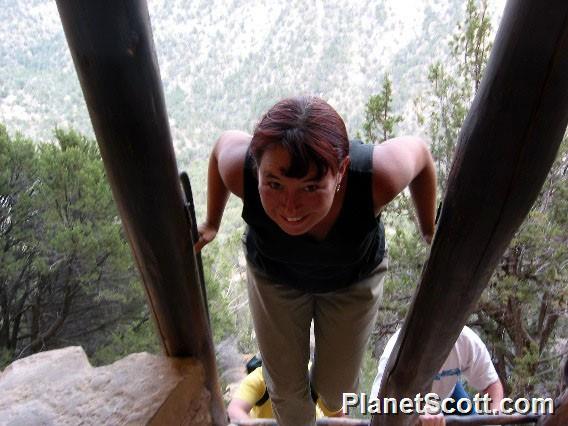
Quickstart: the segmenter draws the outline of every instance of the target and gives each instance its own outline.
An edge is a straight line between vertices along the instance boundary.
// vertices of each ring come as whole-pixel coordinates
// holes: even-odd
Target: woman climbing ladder
[[[243,218],[248,225],[244,241],[247,266],[249,301],[259,348],[263,358],[264,374],[279,426],[313,425],[315,420],[314,403],[310,395],[310,382],[328,415],[341,415],[342,392],[355,392],[358,384],[358,373],[366,345],[377,315],[387,263],[384,234],[380,213],[384,207],[408,186],[416,209],[420,230],[426,242],[430,243],[434,230],[436,178],[433,162],[426,144],[417,137],[399,137],[376,146],[349,141],[343,120],[329,104],[316,97],[300,97],[281,100],[261,118],[252,136],[238,131],[224,132],[214,145],[209,164],[206,220],[199,228],[200,239],[194,247],[199,251],[216,236],[229,193],[233,193],[243,200]],[[312,318],[315,325],[315,357],[311,372],[307,371],[309,355],[309,329]]]

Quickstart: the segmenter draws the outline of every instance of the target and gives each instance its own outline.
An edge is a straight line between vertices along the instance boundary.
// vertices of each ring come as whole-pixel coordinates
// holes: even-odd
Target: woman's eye
[[[281,188],[281,184],[277,182],[269,182],[268,185],[271,189],[279,189]]]
[[[309,185],[304,188],[304,190],[307,192],[312,192],[316,191],[318,187],[316,186],[318,185]]]

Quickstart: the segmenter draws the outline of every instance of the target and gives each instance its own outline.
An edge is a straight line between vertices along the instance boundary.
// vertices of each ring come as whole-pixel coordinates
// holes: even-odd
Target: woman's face
[[[294,236],[303,234],[309,231],[326,217],[330,210],[336,193],[336,187],[340,180],[342,172],[334,174],[329,170],[324,176],[316,180],[316,167],[312,165],[304,178],[292,178],[285,176],[285,172],[288,168],[290,161],[290,156],[284,148],[278,146],[264,151],[258,170],[259,186],[259,193],[263,207],[268,216],[286,233]]]

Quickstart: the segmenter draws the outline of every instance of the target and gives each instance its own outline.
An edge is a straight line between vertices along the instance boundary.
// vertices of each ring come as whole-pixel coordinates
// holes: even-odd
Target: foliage
[[[481,333],[493,356],[495,365],[509,395],[513,397],[556,394],[559,378],[559,366],[566,353],[565,349],[568,278],[566,265],[568,241],[567,227],[568,207],[566,176],[568,168],[568,147],[564,139],[557,158],[538,199],[502,258],[500,263],[469,322]],[[416,98],[418,121],[427,131],[438,174],[439,192],[443,195],[459,132],[473,97],[480,84],[491,47],[489,36],[491,29],[485,0],[468,0],[464,20],[458,25],[450,44],[452,54],[450,60],[434,62],[429,68],[428,79],[431,85],[429,90]],[[389,243],[390,275],[385,283],[384,302],[374,334],[375,357],[379,355],[381,344],[400,324],[406,313],[414,285],[418,281],[426,253],[412,224],[412,215],[405,195],[385,212],[385,222],[389,230]]]
[[[124,324],[116,328],[112,333],[106,344],[97,349],[91,358],[93,365],[108,365],[116,360],[124,357],[131,353],[148,352],[156,354],[161,353],[161,346],[154,326],[150,320],[148,313],[143,318],[136,322],[132,322],[128,324]]]
[[[374,382],[375,377],[377,374],[377,361],[373,355],[373,351],[368,348],[365,352],[360,370],[359,379],[359,384],[360,392],[363,392],[369,394],[370,391]],[[369,418],[372,417],[368,414],[362,415],[358,409],[354,409],[349,412],[349,417],[364,418]]]
[[[207,296],[208,300],[214,340],[216,344],[230,337],[235,339],[240,350],[248,353],[257,352],[254,340],[252,321],[248,307],[245,261],[241,243],[244,227],[241,217],[242,203],[237,197],[231,196],[225,208],[222,226],[219,233],[214,241],[206,246],[201,254],[204,268]],[[202,160],[195,160],[188,169],[188,173],[195,189],[194,199],[196,206],[196,214],[198,222],[205,218],[206,210],[206,196],[205,191],[208,166],[208,161]]]
[[[381,93],[371,96],[367,102],[365,110],[365,121],[363,124],[364,135],[367,142],[372,144],[385,141],[393,137],[395,126],[403,120],[402,115],[393,115],[392,110],[393,97],[392,99],[392,83],[388,74],[385,74],[383,81]]]
[[[463,0],[445,0],[441,2],[420,2],[410,8],[416,19],[400,22],[402,15],[394,12],[386,0],[327,1],[320,3],[296,0],[259,2],[214,0],[210,2],[177,0],[163,2],[147,2],[176,151],[187,157],[205,157],[214,138],[225,128],[250,130],[262,111],[284,95],[315,92],[339,107],[351,130],[361,128],[364,105],[369,95],[369,83],[393,64],[395,84],[406,96],[414,92],[422,64],[441,49],[440,34],[446,34]],[[47,139],[54,123],[65,123],[89,135],[92,130],[87,111],[54,3],[47,0],[33,0],[33,7],[21,7],[17,0],[3,0],[0,14],[9,25],[0,26],[2,61],[0,65],[0,115],[13,128],[26,129],[26,134]],[[192,51],[191,60],[181,52]],[[407,43],[410,33],[417,36]],[[425,20],[420,27],[421,12]],[[46,20],[39,26],[38,19]]]
[[[435,61],[428,69],[428,79],[431,88],[426,95],[427,102],[419,96],[414,103],[422,106],[423,101],[427,103],[423,108],[419,107],[417,114],[419,123],[426,124],[431,142],[431,150],[435,160],[440,190],[443,195],[453,157],[454,147],[474,94],[479,86],[492,45],[490,40],[491,26],[487,10],[487,0],[468,0],[466,7],[466,13],[462,22],[458,24],[449,46],[452,54],[450,62]]]
[[[377,348],[377,342],[393,333],[406,313],[410,298],[410,290],[417,279],[416,270],[409,268],[409,264],[419,266],[424,257],[424,249],[415,230],[413,223],[414,219],[410,199],[407,194],[403,193],[390,203],[383,212],[382,217],[387,232],[389,264],[389,273],[384,284],[384,297],[376,327],[373,333],[372,347]],[[402,115],[393,113],[393,96],[392,85],[389,75],[385,74],[380,93],[370,97],[366,105],[363,127],[364,142],[374,144],[381,143],[393,137],[395,126],[403,120]],[[377,358],[381,355],[374,349],[373,354]]]
[[[557,382],[559,369],[551,370],[551,365],[541,361],[552,357],[558,350],[558,333],[561,329],[561,319],[566,310],[566,284],[567,278],[565,264],[567,235],[564,221],[566,216],[566,195],[562,188],[566,186],[566,141],[564,144],[539,198],[504,255],[471,320],[482,332],[493,351],[498,371],[508,394],[521,397],[538,391],[543,394],[552,393]],[[472,99],[480,84],[491,47],[489,36],[491,29],[485,0],[468,0],[464,21],[459,25],[450,45],[454,61],[447,66],[437,62],[430,67],[429,80],[432,86],[428,114],[429,133],[432,141],[432,152],[436,161],[441,193],[444,192],[458,134]],[[535,376],[543,373],[536,381],[547,384],[535,389]],[[558,366],[560,358],[552,358]]]
[[[235,289],[242,289],[244,284],[242,269],[238,265],[243,262],[239,260],[240,248],[240,232],[235,232],[227,238],[221,237],[221,241],[215,240],[202,252],[208,301],[213,332],[214,341],[218,342],[230,336],[238,335],[239,331],[249,327],[239,327],[238,322],[248,314],[248,304],[244,303],[245,310],[242,303],[246,301],[246,289],[245,294],[240,290],[235,291]]]
[[[568,139],[564,138],[559,153],[539,197],[502,258],[499,266],[491,278],[490,283],[479,304],[475,319],[492,341],[498,336],[506,336],[506,342],[495,345],[495,354],[499,362],[499,371],[502,376],[509,378],[508,391],[515,396],[537,392],[551,394],[559,381],[559,374],[561,357],[556,356],[560,348],[561,338],[565,338],[565,318],[568,311],[568,274],[566,266],[568,257],[568,235],[566,224],[568,213],[567,171],[568,167]],[[537,387],[537,382],[550,385]]]
[[[464,21],[457,26],[457,30],[450,44],[451,50],[455,58],[462,58],[458,64],[459,75],[462,79],[461,89],[463,94],[466,99],[478,90],[492,46],[492,43],[490,39],[491,29],[490,17],[488,15],[488,0],[468,0],[466,6],[466,12]]]
[[[7,166],[0,171],[0,345],[2,363],[43,350],[74,344],[82,345],[95,364],[109,363],[133,351],[159,352],[160,347],[130,253],[113,201],[96,143],[71,130],[55,129],[53,143],[37,144],[19,135],[12,137],[0,126],[0,161]],[[228,336],[238,336],[243,350],[254,351],[252,327],[246,297],[240,243],[242,228],[237,228],[227,237],[222,236],[203,252],[210,314],[214,337],[217,342]]]
[[[87,139],[71,130],[55,129],[54,142],[37,145],[19,135],[11,138],[3,126],[0,135],[0,161],[5,165],[0,177],[0,348],[13,359],[43,350],[65,346],[72,342],[82,344],[90,355],[106,337],[106,333],[117,325],[139,317],[144,293],[137,281],[128,246],[125,240],[95,142]]]

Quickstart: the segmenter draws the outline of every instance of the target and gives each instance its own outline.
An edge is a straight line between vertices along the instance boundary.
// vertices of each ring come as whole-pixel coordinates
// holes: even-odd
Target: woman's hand
[[[203,247],[214,239],[219,229],[224,210],[231,192],[240,198],[244,197],[244,167],[246,154],[250,143],[251,136],[245,133],[236,131],[226,131],[215,143],[209,161],[207,184],[207,210],[205,222],[198,226],[198,240],[194,245],[195,253],[199,253]]]
[[[443,415],[441,414],[424,414],[419,416],[419,423],[417,423],[421,426],[445,426],[445,419]]]
[[[199,225],[198,228],[198,233],[199,237],[198,241],[194,245],[195,254],[199,253],[204,246],[209,243],[215,238],[218,231],[216,227],[210,225],[206,222]]]

